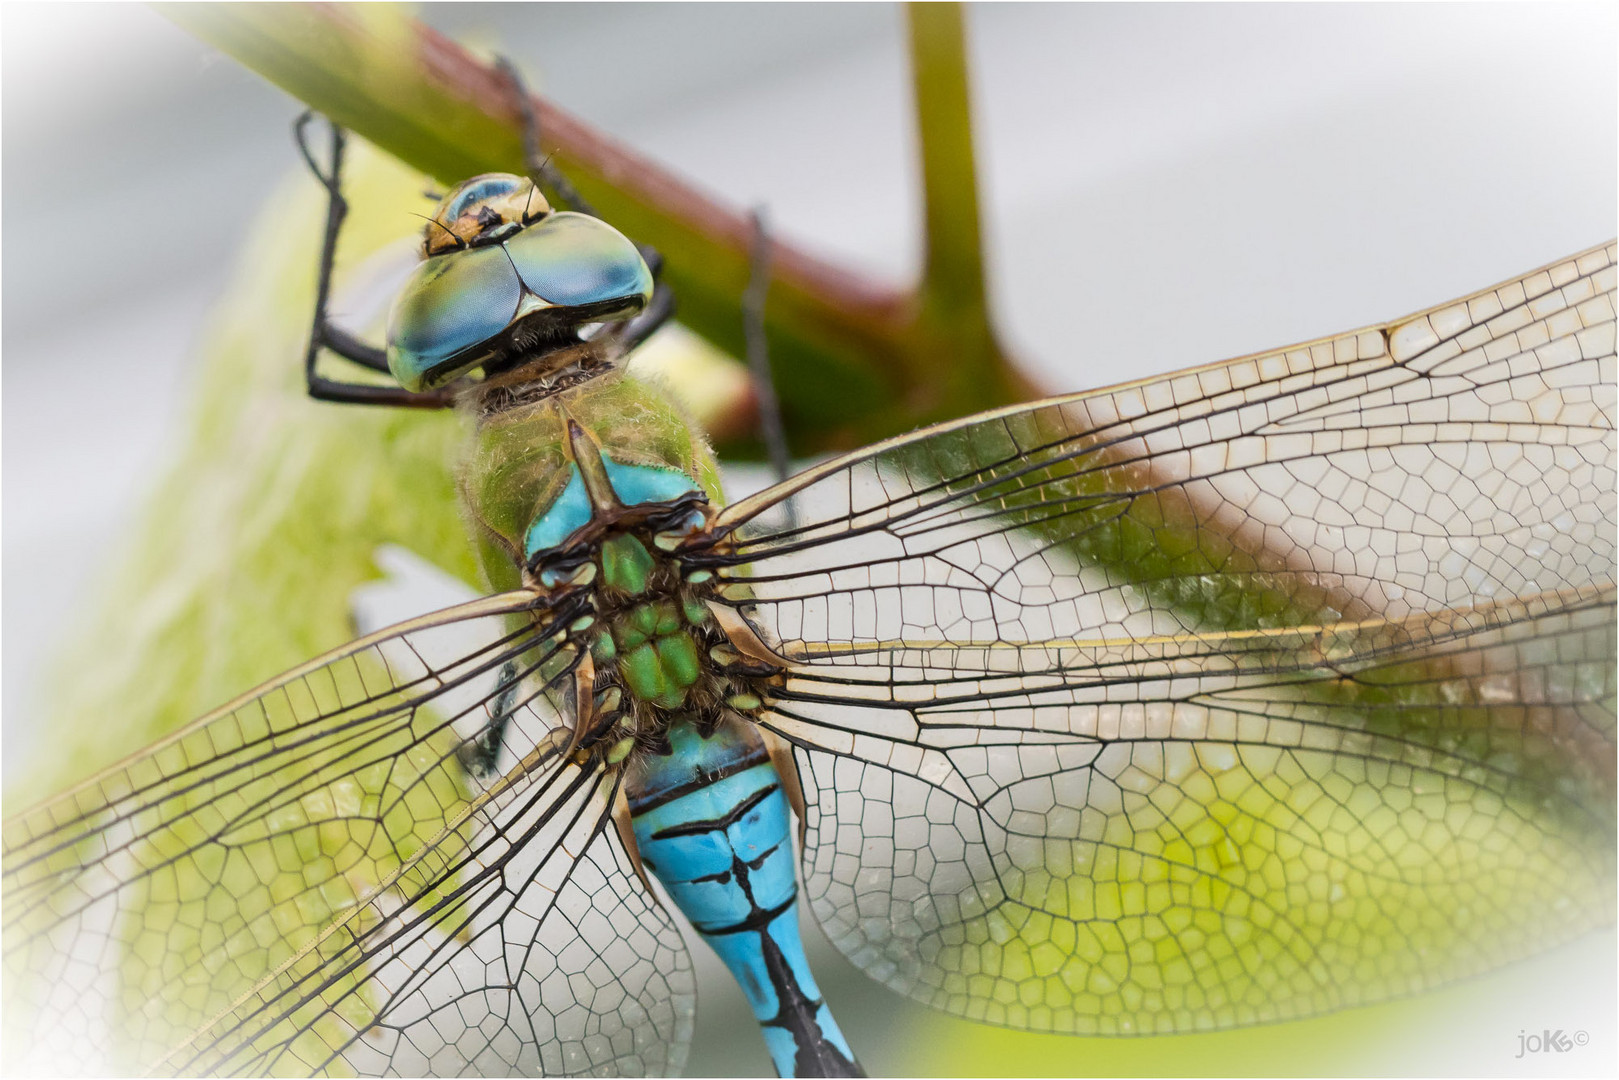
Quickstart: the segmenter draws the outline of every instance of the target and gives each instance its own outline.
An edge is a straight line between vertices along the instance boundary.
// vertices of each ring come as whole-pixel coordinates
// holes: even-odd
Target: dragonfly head
[[[490,173],[477,176],[460,184],[442,200],[424,228],[424,256],[432,256],[499,241],[549,214],[552,208],[533,181],[512,174]]]
[[[423,259],[396,298],[389,319],[387,358],[392,375],[408,390],[419,391],[442,386],[478,367],[489,374],[579,342],[578,329],[588,324],[628,318],[643,309],[653,293],[652,275],[636,246],[610,225],[586,214],[553,211],[531,180],[508,174],[485,174],[462,183],[440,203],[424,232]]]

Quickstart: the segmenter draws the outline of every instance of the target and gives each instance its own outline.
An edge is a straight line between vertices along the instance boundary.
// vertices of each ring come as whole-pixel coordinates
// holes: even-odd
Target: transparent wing
[[[163,1064],[188,1073],[219,1074],[352,1071],[362,1075],[665,1075],[680,1069],[689,1040],[695,1001],[690,962],[678,930],[640,883],[610,824],[616,779],[568,760],[514,785],[500,810],[480,822],[479,839],[461,859],[436,859],[435,880],[455,872],[456,887],[439,887],[429,905],[372,900]]]
[[[1614,248],[1611,244],[1441,308],[1382,327],[1108,391],[1047,401],[921,432],[823,466],[722,513],[732,546],[712,550],[730,601],[791,667],[764,721],[795,744],[809,801],[805,889],[830,936],[859,966],[903,992],[953,1012],[1024,1028],[1094,1032],[1182,1031],[1290,1017],[1406,993],[1504,962],[1611,920],[1614,900],[1615,490]],[[803,528],[770,528],[764,512],[791,496]]]
[[[560,760],[567,733],[558,723],[580,650],[566,632],[581,601],[521,591],[463,605],[374,634],[288,673],[59,798],[5,822],[3,835],[5,1023],[8,1066],[65,1071],[376,1073],[659,1071],[679,1064],[692,1009],[689,964],[677,932],[636,880],[606,820],[612,797],[611,779]]]

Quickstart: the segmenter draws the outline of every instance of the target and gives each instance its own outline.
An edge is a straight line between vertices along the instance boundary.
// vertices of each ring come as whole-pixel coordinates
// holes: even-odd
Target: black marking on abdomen
[[[729,882],[735,875],[734,871],[728,870],[720,873],[692,878],[692,882],[714,882],[722,884]],[[756,858],[745,863],[746,867],[751,870],[757,870],[761,868],[768,857],[780,848],[780,844],[773,845]],[[752,901],[751,888],[743,882],[738,882],[748,897]]]
[[[780,904],[765,910],[757,905],[748,871],[761,867],[768,856],[779,847],[779,843],[749,863],[733,856],[732,869],[725,877],[734,876],[751,909],[745,918],[729,926],[713,928],[698,927],[699,933],[706,937],[747,933],[756,935],[766,972],[776,996],[778,1007],[775,1016],[758,1019],[761,1026],[783,1029],[791,1035],[795,1049],[793,1075],[797,1077],[865,1077],[863,1069],[828,1039],[822,1031],[816,1015],[824,1003],[823,999],[809,997],[798,982],[784,954],[769,932],[770,925],[778,918],[791,913],[797,901],[797,888]],[[775,790],[773,785],[760,794]]]
[[[627,792],[631,817],[639,816],[730,776],[771,761],[768,750],[756,736],[752,740],[726,739],[723,730],[705,741],[705,757],[700,766],[680,779],[680,770],[653,770],[651,774],[630,785]]]
[[[712,831],[723,831],[742,819],[748,811],[757,806],[773,793],[779,790],[779,784],[773,783],[760,789],[739,803],[723,817],[668,826],[652,834],[652,839],[659,840],[695,835]]]
[[[779,1008],[776,1017],[760,1021],[761,1025],[787,1030],[792,1036],[795,1046],[794,1075],[800,1077],[865,1077],[865,1072],[856,1061],[846,1056],[825,1037],[816,1018],[817,1013],[824,1003],[822,999],[810,999],[804,993],[778,945],[765,929],[758,931],[766,968],[777,994]]]
[[[723,927],[698,927],[699,932],[707,936],[727,935],[745,932],[763,932],[764,928],[778,916],[790,908],[797,901],[796,893],[781,904],[769,909],[762,909],[753,904],[753,896],[751,888],[746,881],[745,874],[738,874],[738,884],[751,903],[752,909],[748,915],[738,922]]]

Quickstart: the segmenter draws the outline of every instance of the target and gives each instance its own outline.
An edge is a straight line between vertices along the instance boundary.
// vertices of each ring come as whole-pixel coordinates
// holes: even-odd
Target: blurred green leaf
[[[5,792],[13,810],[157,739],[241,691],[355,636],[348,603],[354,586],[378,576],[372,556],[381,543],[401,543],[479,590],[484,588],[461,516],[452,463],[464,433],[462,419],[454,414],[337,406],[308,399],[299,364],[312,308],[323,192],[308,176],[294,174],[262,212],[205,342],[187,434],[117,565],[90,602],[51,683],[57,692],[51,759]],[[339,291],[350,271],[398,239],[398,219],[421,201],[422,176],[393,160],[356,146],[350,172],[353,209],[339,252]]]

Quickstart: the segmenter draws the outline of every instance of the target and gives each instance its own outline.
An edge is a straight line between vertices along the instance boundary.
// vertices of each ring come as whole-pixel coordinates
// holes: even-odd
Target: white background
[[[986,6],[970,14],[978,141],[995,306],[1008,344],[1055,391],[1105,384],[1352,328],[1445,300],[1610,238],[1616,232],[1616,19],[1611,5]],[[26,767],[26,748],[49,733],[32,678],[136,512],[184,409],[192,342],[260,202],[295,164],[288,126],[299,105],[141,7],[9,4],[0,15],[3,223],[4,775]],[[455,35],[508,52],[552,99],[737,204],[768,203],[777,231],[851,267],[898,279],[915,269],[919,222],[901,13],[887,6],[624,5],[429,7],[426,17]],[[1421,1004],[1423,1017],[1376,1045],[1344,1046],[1333,1071],[1380,1073],[1604,1073],[1614,1069],[1612,932]],[[870,1067],[898,1071],[908,1059],[889,1043],[913,1014],[832,963],[823,986]],[[723,1031],[742,1009],[735,989],[707,985],[691,1072],[767,1069],[756,1034]],[[1583,1055],[1517,1062],[1517,1031],[1586,1026],[1595,1039]],[[1073,1071],[1086,1072],[1084,1044],[1076,1041]]]

